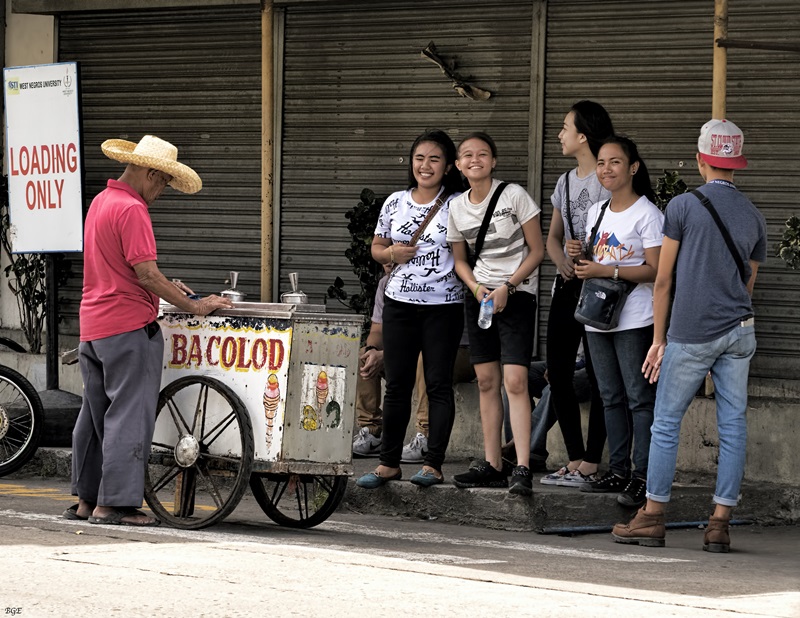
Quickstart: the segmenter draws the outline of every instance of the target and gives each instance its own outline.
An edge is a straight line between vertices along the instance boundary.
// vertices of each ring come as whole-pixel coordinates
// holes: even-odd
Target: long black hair
[[[632,180],[632,187],[634,192],[640,196],[644,196],[655,204],[656,197],[652,185],[648,169],[640,155],[635,142],[626,136],[615,135],[603,141],[603,145],[608,144],[614,144],[619,145],[628,158],[630,165],[638,162],[639,165],[637,171]]]
[[[610,116],[603,106],[593,101],[583,100],[574,104],[570,109],[574,116],[574,124],[578,133],[585,135],[590,149],[596,159],[600,148],[604,141],[615,134]]]
[[[446,193],[450,194],[463,191],[464,186],[460,173],[455,166],[456,154],[456,148],[451,138],[444,131],[436,129],[430,129],[418,136],[413,143],[410,150],[408,166],[408,188],[412,189],[417,187],[418,183],[414,175],[413,169],[414,155],[417,148],[421,143],[430,142],[439,145],[444,153],[446,165],[450,165],[450,169],[445,175],[442,182]]]

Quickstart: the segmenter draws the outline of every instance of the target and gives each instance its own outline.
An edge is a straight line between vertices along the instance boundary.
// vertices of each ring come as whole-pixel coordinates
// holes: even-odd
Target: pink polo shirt
[[[108,179],[107,188],[95,197],[86,216],[84,240],[84,277],[83,294],[80,307],[80,341],[90,341],[137,330],[156,319],[159,298],[141,286],[133,268],[136,264],[157,259],[156,245],[147,205],[138,193],[126,183]]]

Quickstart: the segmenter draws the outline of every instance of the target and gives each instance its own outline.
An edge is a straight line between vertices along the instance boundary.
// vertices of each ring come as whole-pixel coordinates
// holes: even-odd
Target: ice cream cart
[[[163,306],[160,322],[165,342],[162,388],[159,399],[153,443],[146,475],[145,501],[163,522],[179,528],[198,529],[220,521],[232,512],[249,486],[265,515],[281,525],[304,528],[319,524],[332,514],[343,497],[348,476],[352,475],[352,439],[356,382],[362,318],[356,315],[327,313],[324,305],[238,302],[233,307],[205,317],[189,315],[172,306]]]

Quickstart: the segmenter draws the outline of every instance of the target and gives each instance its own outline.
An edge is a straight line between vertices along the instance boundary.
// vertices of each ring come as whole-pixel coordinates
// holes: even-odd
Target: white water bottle
[[[478,326],[483,329],[487,329],[491,326],[493,313],[493,300],[485,298],[481,301],[478,319]]]

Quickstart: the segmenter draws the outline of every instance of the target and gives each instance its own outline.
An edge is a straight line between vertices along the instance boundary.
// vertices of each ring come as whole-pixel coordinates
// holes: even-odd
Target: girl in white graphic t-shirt
[[[517,464],[512,473],[510,493],[530,496],[532,489],[529,466],[531,422],[531,407],[527,383],[533,346],[538,268],[544,254],[538,207],[525,190],[517,184],[502,184],[491,176],[496,163],[497,151],[493,139],[484,133],[473,133],[462,140],[458,150],[457,166],[470,184],[470,190],[452,201],[446,239],[452,244],[458,275],[470,290],[465,299],[465,309],[470,347],[470,355],[478,380],[485,455],[486,459],[465,473],[453,476],[456,487],[508,487],[507,475],[502,468],[501,435],[503,423],[501,384],[505,386],[509,401],[509,413],[517,456]],[[477,321],[480,303],[484,298],[493,302],[494,316],[488,329],[478,328]],[[481,225],[495,195],[499,195],[479,253],[474,256]]]
[[[576,276],[582,280],[599,277],[625,280],[637,284],[630,293],[621,313],[619,324],[614,330],[602,331],[586,326],[591,356],[604,407],[609,449],[609,470],[601,479],[581,486],[581,491],[596,493],[615,492],[619,503],[625,506],[640,506],[645,503],[645,488],[656,388],[643,376],[641,368],[653,338],[653,289],[663,237],[663,215],[653,202],[655,198],[647,169],[634,142],[626,137],[616,136],[607,140],[600,149],[597,160],[597,174],[601,184],[611,192],[611,200],[593,205],[587,216],[587,241],[592,260],[584,259],[580,240],[567,241],[567,254],[579,260],[575,267]]]
[[[368,489],[380,487],[388,481],[400,479],[403,442],[410,418],[412,397],[420,352],[423,360],[424,379],[429,404],[428,449],[424,456],[422,469],[409,479],[416,485],[426,487],[443,482],[442,467],[455,416],[453,388],[453,369],[463,329],[463,286],[456,276],[452,251],[446,241],[447,220],[450,201],[461,192],[462,181],[455,167],[456,148],[448,135],[441,130],[430,130],[418,137],[412,146],[409,159],[409,188],[389,195],[382,206],[371,249],[373,259],[391,268],[386,285],[383,318],[384,365],[386,384],[383,412],[380,463],[375,470],[359,478],[356,485]]]

